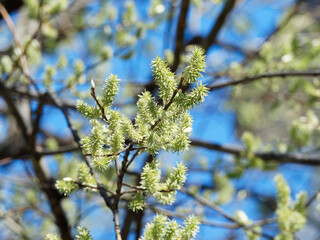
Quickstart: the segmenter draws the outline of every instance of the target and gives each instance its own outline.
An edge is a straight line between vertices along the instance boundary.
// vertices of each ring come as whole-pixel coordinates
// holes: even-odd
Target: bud
[[[93,79],[91,79],[91,91],[94,92],[95,90],[95,84]]]
[[[73,179],[69,177],[65,177],[64,179],[63,177],[63,181],[67,182],[71,182],[72,180]]]

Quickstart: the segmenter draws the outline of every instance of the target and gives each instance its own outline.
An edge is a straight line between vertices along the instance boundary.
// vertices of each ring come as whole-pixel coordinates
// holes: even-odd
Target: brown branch
[[[71,181],[79,186],[79,188],[89,188],[95,190],[99,190],[104,191],[110,194],[111,194],[112,197],[116,196],[114,195],[116,194],[111,191],[105,188],[102,188],[98,186],[96,186],[85,184],[81,182],[73,180]]]
[[[320,164],[320,157],[306,156],[303,154],[284,154],[273,152],[255,152],[254,155],[259,158],[265,161],[275,161],[279,163],[293,163],[297,164],[310,165],[319,166]],[[208,149],[232,154],[236,156],[241,156],[241,154],[244,150],[243,148],[239,147],[231,146],[227,146],[219,144],[211,143],[199,140],[197,140],[193,139],[192,141],[191,139],[191,145],[194,146],[206,148]]]
[[[47,156],[60,154],[64,154],[64,153],[80,151],[82,149],[77,146],[71,145],[69,146],[61,146],[58,148],[54,150],[47,150],[35,151],[33,154],[40,156]]]
[[[239,80],[234,80],[228,81],[221,83],[212,84],[208,86],[209,90],[212,91],[220,89],[225,87],[239,85],[244,84],[248,84],[254,82],[258,80],[267,79],[278,77],[282,78],[295,77],[311,77],[320,76],[320,71],[318,70],[310,70],[306,71],[302,71],[294,72],[296,71],[290,72],[285,72],[267,73],[250,77],[245,77]]]
[[[204,46],[205,52],[207,52],[212,44],[214,44],[216,41],[218,34],[222,28],[228,16],[234,7],[236,2],[236,0],[229,0],[225,3],[224,7],[221,12],[207,37],[204,42]]]
[[[32,147],[30,148],[35,149],[37,137],[38,131],[39,133],[40,126],[40,122],[43,115],[42,116],[43,111],[43,107],[44,105],[42,101],[40,101],[38,106],[37,109],[36,114],[36,118],[33,123],[33,127],[32,132],[30,138],[30,143]]]
[[[182,187],[180,191],[190,196],[195,199],[195,200],[201,204],[206,206],[212,209],[218,213],[222,216],[229,220],[233,222],[237,222],[237,220],[230,214],[217,205],[213,203],[212,203],[207,200],[203,198],[198,195],[193,194],[192,192],[187,189],[183,187]]]
[[[174,60],[171,68],[172,72],[175,72],[177,69],[180,62],[180,57],[184,47],[184,42],[183,44],[184,38],[184,31],[186,27],[186,22],[188,10],[189,8],[190,0],[183,0],[181,4],[180,12],[179,16],[178,21],[176,32],[174,56]]]
[[[30,91],[26,91],[22,90],[18,87],[7,87],[7,90],[13,95],[26,98],[29,99],[35,100],[39,102],[42,101],[46,104],[49,105],[54,105],[55,107],[55,104],[47,93],[38,93],[40,94]],[[76,110],[76,106],[74,102],[74,101],[63,99],[65,100],[61,100],[61,104],[65,107],[74,110]]]
[[[29,157],[30,156],[40,156],[38,157],[47,156],[61,154],[72,152],[80,151],[81,149],[78,147],[73,145],[65,146],[61,146],[58,148],[54,150],[42,149],[42,146],[37,145],[34,149],[28,151],[25,146],[24,149],[20,149],[18,153],[13,154],[12,152],[6,152],[4,151],[0,152],[0,165],[3,165],[10,162],[14,159],[25,159]]]

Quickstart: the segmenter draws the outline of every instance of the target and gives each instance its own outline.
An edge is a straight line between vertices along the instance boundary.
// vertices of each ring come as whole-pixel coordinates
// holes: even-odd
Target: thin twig
[[[278,77],[282,78],[295,77],[311,77],[320,76],[320,71],[318,70],[307,70],[309,71],[304,71],[294,72],[296,71],[290,72],[285,72],[267,73],[255,76],[249,77],[245,77],[239,80],[235,80],[228,81],[221,83],[216,84],[212,84],[208,86],[209,90],[212,91],[216,90],[230,86],[232,86],[244,84],[248,84],[258,80],[273,78]]]
[[[76,184],[81,188],[89,188],[95,190],[99,190],[104,191],[108,193],[113,197],[116,196],[114,195],[116,194],[111,191],[103,187],[104,188],[99,187],[98,185],[96,186],[85,184],[81,182],[73,180],[71,181]]]
[[[91,95],[95,101],[99,108],[101,112],[102,118],[107,122],[108,122],[108,118],[106,117],[104,108],[103,108],[97,98],[96,99],[95,88],[93,87],[91,87]]]
[[[319,166],[320,164],[320,157],[318,156],[307,156],[303,154],[286,154],[271,152],[255,152],[254,155],[259,158],[266,161],[275,161],[281,163],[293,163],[306,165],[310,165]],[[243,148],[234,146],[227,146],[219,144],[206,142],[204,141],[192,139],[191,141],[191,145],[194,146],[201,147],[213,150],[232,154],[236,156],[241,156],[241,155],[244,150]]]
[[[206,206],[214,210],[222,216],[229,220],[233,222],[237,222],[237,221],[234,217],[234,216],[230,214],[221,208],[217,205],[213,203],[212,203],[207,200],[203,198],[198,195],[193,194],[192,192],[187,189],[183,187],[181,188],[181,192],[182,192],[190,196],[195,199],[195,200],[201,204]]]

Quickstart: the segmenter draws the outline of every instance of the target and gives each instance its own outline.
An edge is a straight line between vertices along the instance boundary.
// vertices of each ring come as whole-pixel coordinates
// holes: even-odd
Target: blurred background
[[[90,103],[95,103],[90,96],[90,80],[94,79],[98,93],[109,73],[117,74],[120,79],[120,91],[114,106],[133,120],[136,113],[137,96],[145,89],[156,95],[157,91],[150,69],[150,63],[157,56],[166,58],[171,70],[180,76],[195,45],[203,48],[206,52],[207,64],[206,72],[201,79],[211,89],[205,102],[190,112],[194,120],[190,149],[184,153],[176,154],[161,152],[157,155],[164,175],[178,162],[182,161],[188,165],[188,179],[173,206],[161,206],[149,198],[146,210],[135,213],[129,211],[125,200],[119,205],[123,239],[139,239],[146,223],[159,211],[182,222],[179,217],[194,213],[203,220],[196,239],[247,239],[244,230],[190,194],[194,193],[232,215],[240,209],[254,222],[261,221],[261,239],[272,239],[279,232],[275,211],[277,206],[274,176],[281,172],[290,187],[292,199],[301,191],[307,192],[306,225],[295,235],[296,239],[320,239],[319,220],[316,197],[319,187],[320,150],[319,145],[320,73],[319,66],[320,47],[319,32],[320,2],[315,0],[304,1],[286,0],[138,0],[134,1],[92,0],[1,0],[0,11],[0,181],[0,239],[40,239],[50,232],[65,233],[63,240],[76,233],[77,226],[86,226],[91,232],[93,239],[114,239],[113,216],[97,193],[79,191],[69,197],[61,196],[53,185],[57,179],[76,176],[76,164],[82,161],[81,152],[71,133],[66,113],[81,137],[90,132],[89,122],[77,112],[75,106],[76,100],[81,98]],[[148,156],[142,155],[134,162],[125,180],[134,184]],[[111,168],[106,172],[99,173],[107,189],[115,189],[115,170]]]

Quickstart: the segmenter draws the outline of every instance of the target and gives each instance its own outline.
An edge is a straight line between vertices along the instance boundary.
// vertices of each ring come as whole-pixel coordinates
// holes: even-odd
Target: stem
[[[130,143],[127,149],[122,162],[122,166],[117,180],[117,187],[115,199],[112,208],[113,213],[114,217],[114,225],[116,234],[116,238],[117,240],[121,240],[122,239],[121,234],[120,223],[118,214],[118,210],[120,198],[123,194],[121,191],[122,185],[124,185],[123,180],[125,174],[129,166],[133,161],[138,154],[139,150],[135,153],[129,161],[129,155],[130,153],[133,149],[133,143]]]
[[[113,204],[112,209],[114,217],[114,225],[116,234],[116,238],[117,240],[121,240],[121,234],[120,223],[118,213],[118,209],[119,201],[121,196],[121,192],[122,184],[125,173],[127,169],[127,165],[128,159],[132,146],[132,144],[129,144],[129,146],[126,151],[125,155],[122,162],[122,166],[118,176],[117,182],[117,186],[115,199]]]
[[[102,107],[100,103],[96,97],[95,92],[95,88],[91,88],[91,95],[94,99],[96,103],[100,109],[102,117],[107,123],[108,121],[108,120],[105,114],[104,108]]]

